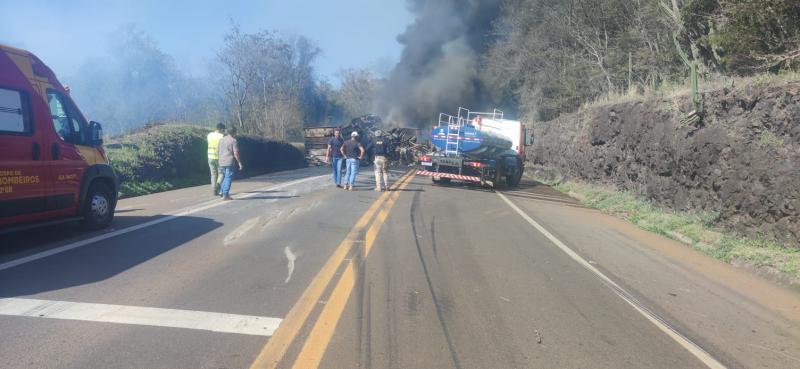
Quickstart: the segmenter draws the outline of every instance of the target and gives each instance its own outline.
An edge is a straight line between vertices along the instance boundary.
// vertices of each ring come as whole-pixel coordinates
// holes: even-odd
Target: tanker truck
[[[420,157],[418,175],[431,177],[434,184],[448,183],[452,180],[478,183],[483,187],[497,187],[504,183],[511,187],[517,186],[521,180],[524,167],[526,146],[532,143],[526,128],[520,121],[505,119],[502,111],[495,109],[491,112],[473,112],[460,107],[456,116],[440,113],[438,124],[431,129],[431,142],[435,148],[435,152]]]

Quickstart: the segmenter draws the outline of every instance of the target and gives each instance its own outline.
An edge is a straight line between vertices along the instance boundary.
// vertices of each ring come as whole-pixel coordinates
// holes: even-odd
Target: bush
[[[306,166],[304,153],[289,143],[280,141],[276,141],[256,136],[241,136],[237,138],[241,158],[245,169],[242,174],[245,177],[264,173],[298,168]]]
[[[107,155],[121,183],[120,192],[123,197],[135,196],[178,188],[206,184],[209,180],[207,158],[207,147],[206,136],[210,130],[198,126],[183,124],[171,124],[151,127],[112,139],[106,146]],[[282,170],[298,168],[306,165],[303,152],[288,143],[275,141],[255,136],[238,137],[240,152],[246,170],[239,176],[244,177]]]
[[[107,145],[109,158],[121,181],[162,181],[177,178],[186,178],[208,170],[206,155],[207,145],[206,140],[207,130],[201,127],[188,125],[160,125],[114,139],[111,144]]]

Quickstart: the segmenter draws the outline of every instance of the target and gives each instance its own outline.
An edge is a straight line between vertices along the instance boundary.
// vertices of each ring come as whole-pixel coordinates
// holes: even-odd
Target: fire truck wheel
[[[102,183],[93,183],[90,187],[85,200],[83,225],[90,229],[98,229],[106,227],[112,220],[114,211],[113,206],[113,194],[110,188],[106,185]]]

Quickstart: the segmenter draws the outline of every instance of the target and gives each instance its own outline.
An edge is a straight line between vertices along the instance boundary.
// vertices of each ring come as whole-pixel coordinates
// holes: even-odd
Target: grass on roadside
[[[196,186],[210,183],[208,175],[194,175],[190,178],[184,178],[168,180],[155,181],[151,180],[122,182],[120,186],[120,198],[132,197],[167,191],[177,189]]]
[[[674,211],[657,206],[638,198],[632,193],[620,191],[612,188],[570,181],[558,182],[534,176],[537,181],[550,185],[556,189],[579,199],[584,205],[601,210],[606,213],[624,218],[638,227],[690,245],[696,250],[728,263],[743,263],[758,267],[765,267],[777,270],[793,278],[800,278],[800,250],[796,248],[786,247],[780,243],[763,238],[751,238],[734,235],[717,227],[718,214],[707,212],[686,212]]]
[[[752,76],[740,77],[734,77],[718,75],[713,75],[703,78],[699,82],[699,94],[705,94],[724,89],[741,90],[753,87],[761,87],[784,83],[800,82],[800,71],[784,70],[778,73],[763,73]],[[688,96],[691,92],[688,80],[677,82],[665,82],[654,88],[646,88],[642,91],[614,91],[600,95],[581,105],[581,109],[587,109],[636,101],[643,101],[653,98],[662,98],[673,99],[680,96]]]

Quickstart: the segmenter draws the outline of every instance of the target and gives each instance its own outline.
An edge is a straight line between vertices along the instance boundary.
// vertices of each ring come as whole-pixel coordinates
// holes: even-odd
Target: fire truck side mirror
[[[102,146],[103,140],[102,127],[100,123],[92,120],[89,124],[90,138],[91,139],[90,144],[91,146],[96,147]]]

